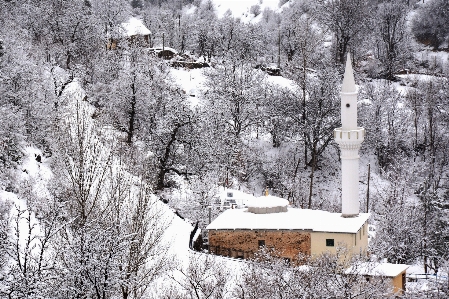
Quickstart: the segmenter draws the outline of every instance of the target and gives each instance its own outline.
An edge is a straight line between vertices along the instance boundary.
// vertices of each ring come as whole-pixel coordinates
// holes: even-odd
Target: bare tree
[[[352,43],[359,35],[365,33],[371,18],[370,12],[371,2],[366,0],[319,0],[316,12],[317,17],[334,35],[334,45],[335,61],[340,64],[344,63],[349,46],[356,48],[356,45]]]
[[[179,269],[181,276],[180,278],[174,275],[170,276],[180,287],[178,294],[183,294],[191,298],[201,299],[212,298],[226,298],[226,296],[229,291],[227,286],[230,273],[224,262],[219,260],[216,256],[201,254],[191,254],[189,264],[187,270]]]

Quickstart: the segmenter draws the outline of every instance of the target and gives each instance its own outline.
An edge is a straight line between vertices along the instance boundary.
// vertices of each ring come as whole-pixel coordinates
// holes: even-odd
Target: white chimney
[[[350,56],[348,52],[345,71],[341,93],[341,119],[342,127],[334,130],[334,138],[341,150],[342,172],[342,217],[353,217],[358,215],[360,205],[358,195],[359,190],[358,186],[359,178],[359,158],[358,151],[364,139],[365,133],[365,129],[361,127],[357,127],[357,90],[354,79]]]

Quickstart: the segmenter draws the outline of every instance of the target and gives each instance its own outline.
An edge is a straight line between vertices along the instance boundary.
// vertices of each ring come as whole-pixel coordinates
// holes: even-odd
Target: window
[[[261,247],[265,246],[265,240],[258,240],[258,246]]]
[[[227,197],[233,197],[233,193],[232,192],[228,192],[227,195]]]
[[[329,247],[333,247],[334,245],[334,239],[326,239],[326,246]]]

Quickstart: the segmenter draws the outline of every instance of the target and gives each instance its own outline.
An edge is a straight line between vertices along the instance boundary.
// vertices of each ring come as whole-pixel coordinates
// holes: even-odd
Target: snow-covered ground
[[[200,91],[205,88],[204,83],[206,79],[205,78],[203,73],[205,69],[195,69],[175,68],[171,68],[171,73],[176,82],[181,88],[186,95],[189,96],[189,100],[193,108],[200,103],[198,98]]]
[[[207,90],[206,82],[206,78],[204,73],[210,69],[208,68],[197,69],[175,68],[171,68],[170,71],[173,78],[176,84],[181,87],[184,93],[189,96],[189,99],[192,105],[195,106],[200,103],[200,99],[199,99],[201,92]],[[297,88],[297,84],[294,81],[281,76],[272,76],[265,74],[265,79],[267,83],[276,85],[282,88],[288,88],[294,90]]]
[[[242,21],[247,22],[251,21],[254,17],[254,15],[250,13],[251,6],[258,5],[260,6],[260,12],[262,12],[266,7],[275,11],[279,9],[279,0],[213,0],[216,10],[217,14],[219,18],[223,17],[227,11],[230,11],[234,17],[241,18]]]
[[[279,7],[279,0],[212,0],[214,7],[216,15],[220,18],[230,13],[233,17],[238,18],[244,23],[257,23],[261,20],[263,12],[266,8],[272,10],[276,12],[280,12],[284,9],[286,9],[290,6],[291,2],[287,2],[281,7]],[[192,14],[198,7],[191,5],[184,8],[184,14]],[[252,6],[259,6],[258,14],[257,16],[250,11]]]
[[[155,197],[152,197],[155,203],[155,207],[162,216],[161,222],[168,224],[164,234],[163,240],[161,245],[168,248],[166,255],[168,257],[172,257],[174,261],[181,263],[183,265],[187,265],[188,262],[189,242],[190,233],[194,228],[187,222],[175,215],[170,207],[163,203]],[[64,95],[68,101],[71,101],[72,109],[75,109],[74,105],[77,100],[84,97],[84,92],[77,81],[75,80],[64,90]],[[93,112],[93,108],[86,102],[84,101],[79,104],[89,112]],[[87,113],[85,121],[91,126],[96,126],[96,125],[93,119],[89,117],[91,113]],[[109,128],[105,128],[101,131],[111,135],[115,133]],[[51,174],[49,169],[43,172],[44,177],[49,177]],[[118,162],[115,167],[120,167]],[[105,149],[105,151],[109,151],[111,149]]]

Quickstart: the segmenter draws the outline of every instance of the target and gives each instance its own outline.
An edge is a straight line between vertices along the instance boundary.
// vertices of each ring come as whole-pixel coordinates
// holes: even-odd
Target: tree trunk
[[[312,168],[310,178],[309,196],[308,203],[308,209],[311,209],[312,207],[312,199],[313,187],[314,173],[316,166],[316,147],[317,141],[314,141],[314,143],[312,155],[313,155],[312,162]]]
[[[132,92],[131,101],[131,105],[129,113],[129,119],[127,135],[127,141],[128,145],[131,145],[134,131],[135,127],[134,128],[135,123],[136,107],[136,90],[135,85],[134,83],[136,78],[134,77],[130,87],[131,87]]]

